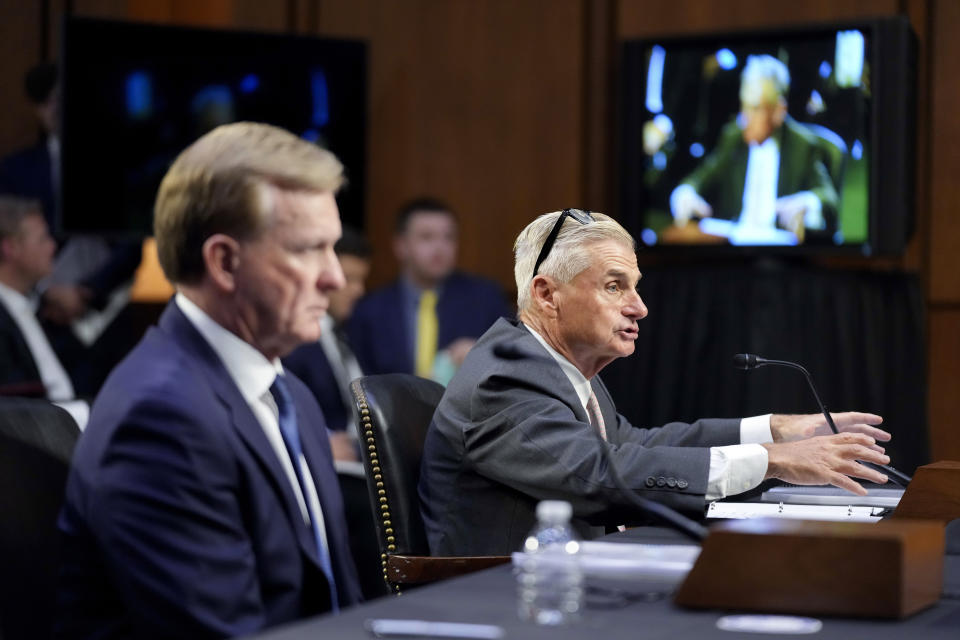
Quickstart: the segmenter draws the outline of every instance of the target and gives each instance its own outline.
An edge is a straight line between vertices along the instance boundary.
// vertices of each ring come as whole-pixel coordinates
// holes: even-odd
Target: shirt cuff
[[[743,444],[757,444],[772,443],[773,439],[770,425],[770,421],[772,414],[761,415],[742,419],[740,425],[740,442]]]
[[[761,444],[742,444],[710,448],[710,463],[707,488],[705,496],[707,501],[717,500],[727,496],[744,492],[759,485],[764,479],[768,464],[768,452]]]

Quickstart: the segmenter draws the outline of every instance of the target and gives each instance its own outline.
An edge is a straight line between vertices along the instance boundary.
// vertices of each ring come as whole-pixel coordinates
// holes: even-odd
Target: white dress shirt
[[[751,489],[763,481],[768,465],[768,454],[762,443],[772,442],[770,427],[770,414],[742,419],[740,425],[741,444],[715,447],[710,447],[710,462],[707,489],[705,497],[708,501],[716,500],[731,494],[739,493]],[[571,362],[549,345],[539,333],[523,324],[556,361],[573,386],[585,410],[592,391],[590,381]]]
[[[777,140],[771,136],[762,143],[751,143],[749,147],[741,214],[739,220],[740,226],[749,228],[766,229],[776,228],[776,208],[778,199],[777,194],[779,184],[780,150]],[[782,200],[793,199],[804,203],[804,226],[809,229],[817,229],[821,230],[826,228],[820,199],[810,191],[803,191],[785,196]]]
[[[199,307],[181,293],[177,293],[174,300],[188,320],[200,333],[219,357],[260,424],[284,470],[299,505],[305,524],[310,525],[310,513],[315,514],[325,547],[327,543],[322,510],[310,470],[302,453],[298,462],[310,507],[308,512],[303,494],[279,427],[279,411],[270,389],[277,375],[284,373],[279,359],[269,360],[252,346],[217,323]],[[300,422],[301,431],[311,427]]]
[[[780,157],[779,148],[773,137],[768,137],[762,144],[749,144],[749,150],[743,197],[743,207],[738,223],[745,227],[776,228],[776,204]]]

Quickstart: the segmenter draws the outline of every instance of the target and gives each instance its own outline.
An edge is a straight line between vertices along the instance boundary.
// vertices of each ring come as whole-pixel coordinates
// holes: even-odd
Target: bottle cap
[[[570,503],[566,501],[554,500],[546,500],[538,503],[536,513],[538,520],[554,522],[563,521],[569,521],[572,514],[572,507]]]

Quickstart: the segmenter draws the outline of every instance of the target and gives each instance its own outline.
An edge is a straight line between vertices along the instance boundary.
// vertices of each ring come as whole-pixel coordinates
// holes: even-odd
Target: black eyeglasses
[[[590,211],[569,208],[563,210],[543,245],[536,262],[532,273],[531,280],[536,276],[540,266],[549,254],[557,238],[566,218],[569,217],[584,225],[588,224],[595,221]]]

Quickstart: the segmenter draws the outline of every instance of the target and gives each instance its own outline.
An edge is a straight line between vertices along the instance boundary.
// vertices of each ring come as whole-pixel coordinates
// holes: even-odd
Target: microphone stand
[[[822,401],[816,389],[811,376],[805,367],[797,363],[787,361],[766,359],[748,354],[738,354],[735,358],[736,366],[748,370],[768,365],[782,366],[798,370],[803,373],[817,403],[831,430],[835,434],[839,434],[839,430],[827,408]],[[886,474],[895,484],[905,487],[913,478],[890,466],[882,464],[863,461],[857,461],[865,466]]]

